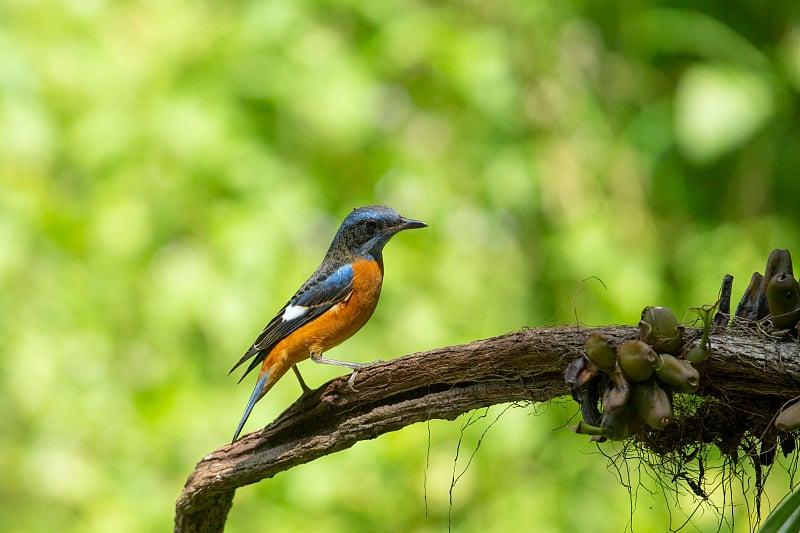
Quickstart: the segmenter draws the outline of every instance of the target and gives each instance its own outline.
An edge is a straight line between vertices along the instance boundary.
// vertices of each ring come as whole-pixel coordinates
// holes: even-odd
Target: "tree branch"
[[[562,374],[568,363],[583,353],[584,342],[591,332],[600,331],[620,340],[638,337],[638,329],[631,327],[580,328],[563,327],[524,330],[463,345],[447,347],[406,356],[360,370],[352,390],[347,387],[347,376],[335,379],[301,397],[264,430],[249,433],[232,445],[224,445],[202,459],[188,479],[176,506],[175,532],[222,532],[236,488],[271,477],[282,471],[352,446],[358,441],[371,439],[414,423],[434,419],[453,419],[476,408],[516,401],[545,401],[568,394]],[[785,401],[800,395],[800,343],[736,330],[714,328],[712,335],[712,355],[702,369],[702,394],[722,398],[734,395],[769,396]],[[687,330],[688,339],[700,336],[698,330]]]

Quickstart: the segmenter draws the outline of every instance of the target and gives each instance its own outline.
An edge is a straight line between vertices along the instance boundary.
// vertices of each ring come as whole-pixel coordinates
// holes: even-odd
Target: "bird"
[[[403,230],[428,227],[423,221],[403,217],[394,209],[381,205],[372,205],[354,209],[345,218],[334,237],[323,260],[317,269],[267,324],[250,347],[233,367],[228,375],[252,358],[239,382],[260,364],[257,381],[232,440],[232,445],[237,439],[254,406],[291,367],[305,392],[309,391],[298,370],[296,364],[308,358],[317,363],[340,365],[353,370],[351,381],[358,369],[369,365],[323,358],[322,353],[349,339],[371,318],[378,301],[384,275],[383,248],[394,235]]]

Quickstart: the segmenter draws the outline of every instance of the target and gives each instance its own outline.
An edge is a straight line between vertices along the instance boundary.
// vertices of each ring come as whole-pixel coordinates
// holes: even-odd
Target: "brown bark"
[[[266,428],[246,435],[234,444],[221,446],[202,459],[188,479],[176,506],[175,532],[222,532],[236,488],[271,477],[282,471],[352,446],[360,440],[371,439],[414,423],[432,419],[453,419],[470,410],[495,404],[519,401],[546,401],[567,394],[563,374],[566,364],[583,353],[584,341],[592,331],[601,331],[620,340],[639,336],[636,327],[597,328],[562,327],[524,330],[463,345],[447,347],[410,355],[375,365],[358,372],[352,391],[347,384],[347,376],[333,380],[300,398]],[[741,331],[718,328],[712,332],[712,356],[702,369],[702,394],[719,397],[734,395],[770,396],[785,401],[800,395],[800,346],[797,342]],[[700,335],[693,329],[688,337]]]

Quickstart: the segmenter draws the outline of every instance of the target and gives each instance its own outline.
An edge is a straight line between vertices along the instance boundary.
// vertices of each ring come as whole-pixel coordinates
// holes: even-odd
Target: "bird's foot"
[[[353,370],[348,380],[347,384],[348,388],[354,392],[358,392],[358,390],[354,388],[354,384],[356,376],[361,368],[366,368],[371,366],[377,364],[385,362],[384,360],[377,360],[370,363],[359,364],[359,367],[351,367]]]
[[[357,373],[358,375],[358,369],[354,369],[351,374],[348,380],[347,385],[350,390],[357,393],[359,391],[354,387],[354,383]]]

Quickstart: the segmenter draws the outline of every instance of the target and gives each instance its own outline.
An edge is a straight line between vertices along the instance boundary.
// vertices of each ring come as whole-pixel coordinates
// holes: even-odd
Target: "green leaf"
[[[759,530],[759,533],[792,533],[800,531],[800,490],[796,490],[793,494],[784,500],[766,519]]]

